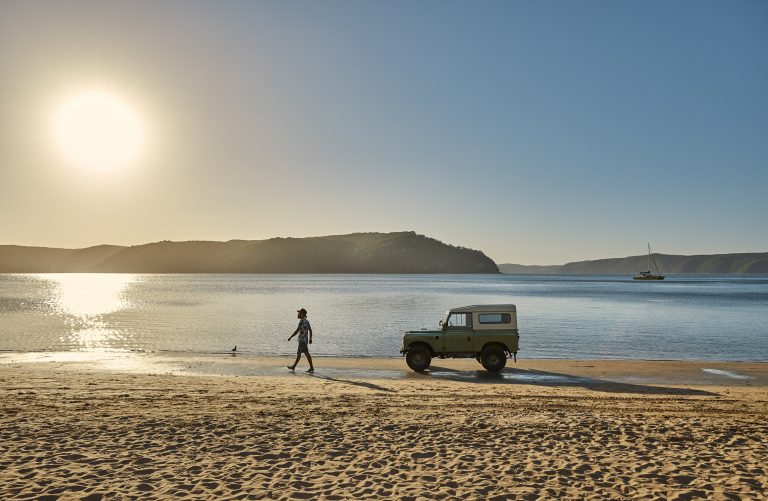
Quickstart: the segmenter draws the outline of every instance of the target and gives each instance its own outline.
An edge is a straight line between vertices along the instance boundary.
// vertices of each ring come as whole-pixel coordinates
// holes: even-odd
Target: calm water
[[[216,353],[238,346],[238,351],[251,354],[295,354],[295,342],[286,342],[296,325],[295,309],[307,307],[315,335],[313,354],[349,356],[397,356],[403,330],[436,326],[444,311],[450,307],[486,303],[515,303],[518,308],[522,358],[615,358],[648,359],[768,360],[768,277],[724,276],[675,276],[663,282],[635,282],[624,276],[388,275],[140,275],[118,274],[0,274],[0,351],[80,351],[129,350]]]

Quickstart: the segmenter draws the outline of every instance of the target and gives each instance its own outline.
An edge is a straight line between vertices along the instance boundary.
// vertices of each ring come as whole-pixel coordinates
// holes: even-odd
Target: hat
[[[307,314],[307,310],[303,308],[302,308],[298,310],[297,309],[297,313],[300,313],[305,315]]]

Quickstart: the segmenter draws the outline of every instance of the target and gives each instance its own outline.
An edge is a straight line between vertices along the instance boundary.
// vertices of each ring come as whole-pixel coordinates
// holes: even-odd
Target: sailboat
[[[635,280],[664,280],[666,276],[660,273],[654,257],[653,256],[649,242],[648,245],[648,271],[639,272],[632,278]],[[651,262],[653,262],[654,267],[656,271],[656,274],[651,273]]]

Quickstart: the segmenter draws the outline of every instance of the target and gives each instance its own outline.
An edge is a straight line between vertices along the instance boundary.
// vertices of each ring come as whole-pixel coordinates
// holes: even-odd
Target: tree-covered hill
[[[13,246],[0,246],[0,272],[8,273],[73,272],[188,273],[498,273],[497,265],[480,251],[455,246],[412,232],[366,233],[304,238],[278,238],[256,241],[233,240],[226,242],[202,241],[173,242],[165,241],[127,247],[105,245],[76,250]]]

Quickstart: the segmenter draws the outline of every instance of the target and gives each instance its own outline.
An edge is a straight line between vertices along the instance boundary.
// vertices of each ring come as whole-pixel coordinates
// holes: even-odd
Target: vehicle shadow
[[[506,368],[498,373],[493,373],[482,370],[472,371],[462,371],[433,365],[430,369],[421,373],[411,373],[416,377],[426,377],[456,381],[483,384],[519,384],[554,387],[578,387],[595,391],[611,393],[628,393],[654,395],[696,396],[715,396],[719,394],[708,391],[695,389],[630,383],[584,377],[552,372]]]

